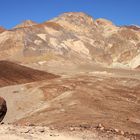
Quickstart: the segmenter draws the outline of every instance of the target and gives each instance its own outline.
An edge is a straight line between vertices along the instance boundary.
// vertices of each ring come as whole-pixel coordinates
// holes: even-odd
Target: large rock
[[[7,110],[6,102],[1,96],[0,99],[0,122],[3,120],[6,114]]]

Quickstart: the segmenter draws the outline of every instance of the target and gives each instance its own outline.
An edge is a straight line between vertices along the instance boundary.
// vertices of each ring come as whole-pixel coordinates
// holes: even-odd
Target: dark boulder
[[[1,96],[0,99],[0,122],[3,120],[6,114],[7,110],[6,102]]]

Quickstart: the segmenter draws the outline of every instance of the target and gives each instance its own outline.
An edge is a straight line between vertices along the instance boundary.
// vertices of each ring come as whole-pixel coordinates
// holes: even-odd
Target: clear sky
[[[6,27],[6,28],[10,28],[14,26],[24,20],[29,19],[30,19],[39,23],[55,17],[64,12],[84,12],[92,16],[93,16],[94,19],[99,18],[104,18],[108,19],[112,21],[117,25],[128,25],[133,24],[140,25],[140,0],[0,0],[0,25]]]

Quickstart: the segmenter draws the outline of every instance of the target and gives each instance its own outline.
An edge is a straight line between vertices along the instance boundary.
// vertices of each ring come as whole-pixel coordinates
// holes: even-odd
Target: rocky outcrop
[[[6,102],[1,96],[0,99],[0,122],[3,120],[6,114],[7,110]]]
[[[31,26],[38,24],[37,23],[31,20],[26,20],[24,21],[20,24],[14,27],[15,29],[18,28],[25,28]]]

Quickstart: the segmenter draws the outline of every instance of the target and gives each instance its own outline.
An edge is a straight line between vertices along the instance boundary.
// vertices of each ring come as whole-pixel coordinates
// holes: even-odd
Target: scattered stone
[[[70,127],[70,131],[74,131],[75,129],[76,128]]]
[[[30,131],[30,129],[25,129],[21,130],[21,133],[29,133]]]
[[[119,130],[118,129],[114,129],[116,133],[117,132],[118,134]]]
[[[1,125],[5,124],[3,123],[5,122],[1,122]]]
[[[100,128],[104,126],[102,124],[98,124],[99,129]]]
[[[27,133],[32,134],[36,134],[35,131],[30,131]]]
[[[51,126],[52,127],[49,127],[50,130],[54,130],[55,128]]]
[[[101,129],[99,130],[104,130],[106,128],[101,124],[99,124],[97,128]]]
[[[50,136],[56,137],[60,135],[56,134],[52,134],[54,133],[50,134]]]
[[[121,135],[124,135],[125,134],[124,131],[120,131]]]
[[[46,131],[45,130],[44,128],[39,128],[38,131],[42,133]]]
[[[101,127],[100,129],[101,131],[104,130],[104,127]]]
[[[108,133],[110,133],[110,130],[105,131]]]
[[[33,123],[29,124],[27,125],[29,126],[35,126],[35,124],[31,124]]]
[[[83,129],[80,127],[75,127],[76,132],[77,131],[81,131]]]

